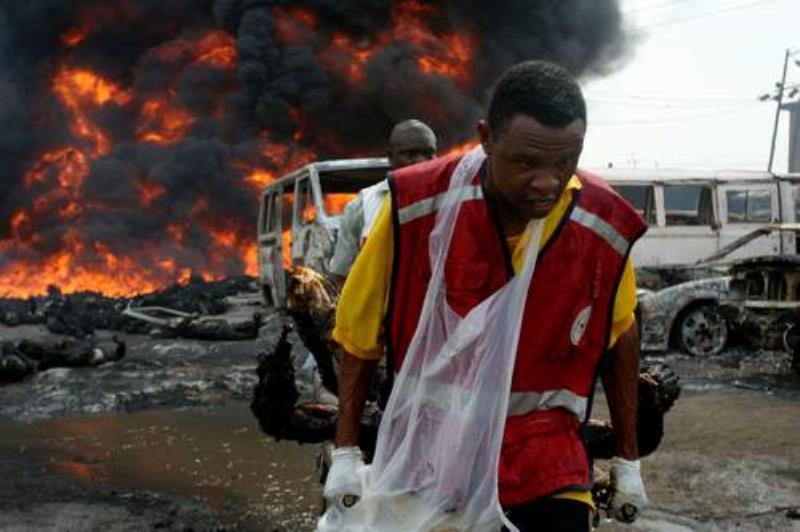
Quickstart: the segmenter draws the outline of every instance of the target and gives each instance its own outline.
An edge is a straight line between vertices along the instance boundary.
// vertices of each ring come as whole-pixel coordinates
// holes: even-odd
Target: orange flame
[[[158,143],[167,143],[176,141],[183,137],[188,129],[194,122],[192,115],[185,110],[169,103],[165,97],[155,97],[146,101],[141,109],[139,120],[140,124],[137,130],[137,135],[140,140]]]
[[[254,276],[258,276],[258,255],[257,246],[255,242],[249,244],[244,246],[242,250],[242,258],[245,265],[244,271],[245,275]]]
[[[474,39],[468,35],[451,34],[442,38],[441,55],[426,55],[418,59],[418,67],[424,72],[449,77],[463,83],[468,82],[470,77],[469,67],[475,46]]]
[[[291,230],[288,229],[282,232],[282,246],[283,264],[284,268],[288,270],[292,268],[291,245]]]
[[[223,31],[212,31],[203,36],[201,39],[195,42],[195,48],[198,52],[196,62],[209,64],[222,69],[232,69],[235,65],[238,57],[235,40],[232,36]]]
[[[224,69],[233,69],[237,60],[236,44],[234,37],[221,30],[209,31],[198,39],[177,39],[160,45],[150,51],[163,62],[187,65],[201,63]]]
[[[313,38],[314,32],[318,24],[317,18],[313,12],[307,9],[299,7],[285,7],[281,6],[274,9],[274,26],[279,41],[287,45],[298,44],[309,41]]]
[[[58,213],[58,217],[64,221],[68,221],[76,217],[83,212],[83,208],[78,203],[74,202],[69,202],[67,205],[59,209]]]
[[[29,223],[29,219],[28,216],[24,210],[19,210],[12,213],[10,224],[12,237],[15,239],[20,239],[23,230],[25,225]]]
[[[85,484],[93,484],[103,480],[109,475],[105,465],[99,463],[95,464],[89,464],[76,460],[66,459],[52,463],[52,469],[58,472],[68,474],[78,479]]]
[[[476,41],[475,37],[467,33],[449,33],[438,35],[430,29],[429,20],[437,13],[432,5],[424,5],[415,0],[405,0],[398,3],[394,9],[394,37],[396,41],[407,42],[427,52],[417,59],[417,66],[423,72],[451,78],[459,82],[468,82],[471,76],[470,65],[471,59],[475,54]]]
[[[317,217],[317,210],[315,205],[311,204],[306,206],[303,210],[301,214],[301,220],[306,223],[313,222]]]
[[[342,215],[347,204],[358,196],[358,194],[352,193],[332,193],[324,195],[324,202],[326,214],[331,216]]]
[[[417,53],[416,64],[421,73],[449,78],[460,84],[466,84],[471,79],[471,60],[476,51],[477,40],[472,33],[441,32],[432,28],[432,21],[437,13],[435,7],[415,0],[402,0],[395,3],[392,12],[392,27],[374,38],[374,42],[355,43],[349,35],[338,32],[333,33],[328,44],[318,55],[318,59],[326,69],[353,84],[363,82],[364,69],[376,52],[395,43],[406,43]],[[300,18],[296,15],[288,18],[284,15],[285,20],[279,21],[279,36],[289,44],[308,41],[312,38],[297,22]]]
[[[15,210],[9,221],[10,239],[0,242],[0,252],[19,252],[20,257],[40,256],[41,236],[33,232],[34,220],[54,213],[70,225],[62,237],[59,249],[42,259],[18,259],[0,266],[0,296],[24,296],[45,291],[49,284],[57,285],[65,293],[90,289],[112,296],[127,296],[159,289],[172,281],[187,282],[193,274],[208,280],[217,279],[230,272],[230,256],[238,257],[249,275],[257,274],[256,236],[219,226],[220,220],[210,220],[201,227],[210,240],[205,251],[210,265],[207,270],[194,272],[182,262],[194,260],[186,247],[195,222],[208,212],[210,198],[200,198],[187,213],[171,223],[154,240],[152,249],[137,249],[123,254],[106,242],[90,242],[83,237],[79,218],[88,208],[96,212],[112,209],[110,205],[87,203],[82,194],[92,161],[108,153],[114,140],[91,117],[105,106],[129,107],[138,117],[135,133],[138,139],[156,143],[176,142],[186,135],[197,118],[177,102],[177,88],[182,79],[173,80],[160,92],[134,98],[132,91],[86,68],[66,64],[56,70],[50,88],[69,119],[68,128],[76,142],[38,155],[23,177],[26,188],[36,187],[32,208]],[[235,38],[223,31],[211,31],[196,39],[177,39],[150,50],[157,60],[175,63],[180,75],[190,66],[220,69],[228,76],[221,90],[223,94],[235,87],[234,69],[238,59]],[[249,180],[263,186],[277,171],[301,161],[313,159],[313,154],[291,147],[279,149],[277,144],[265,143],[260,160],[248,163],[254,174]],[[133,180],[141,207],[149,208],[166,193],[166,188],[143,177]],[[88,22],[65,32],[60,38],[67,47],[77,46],[89,35],[92,24]],[[222,116],[223,108],[218,104],[206,111],[216,117]],[[174,256],[163,256],[168,249],[178,250]],[[310,25],[307,15],[300,15]]]
[[[38,183],[46,183],[50,175],[55,171],[58,184],[61,188],[67,189],[76,194],[79,192],[85,178],[89,172],[89,165],[83,153],[73,148],[66,148],[42,154],[26,174],[24,182],[26,186],[30,187]]]
[[[452,155],[457,154],[461,155],[466,153],[472,149],[477,145],[479,141],[475,139],[472,139],[462,144],[451,147],[443,156],[448,156]]]
[[[360,83],[363,79],[365,66],[375,51],[362,45],[355,44],[348,35],[341,33],[334,33],[332,36],[330,46],[326,47],[318,57],[319,60],[328,70],[335,71],[347,78],[350,83]]]
[[[275,174],[272,172],[261,168],[257,168],[249,173],[245,177],[245,182],[257,191],[260,191],[275,180]]]
[[[0,296],[23,297],[30,294],[43,293],[49,284],[55,284],[66,293],[89,289],[111,296],[129,295],[154,290],[162,284],[159,273],[142,267],[131,257],[117,257],[101,247],[94,250],[100,254],[99,260],[94,263],[83,264],[78,260],[87,251],[87,247],[74,232],[69,231],[62,240],[62,248],[42,263],[33,264],[22,262],[15,265],[0,276]]]
[[[191,279],[192,273],[191,269],[187,268],[182,268],[179,273],[178,278],[179,283],[184,285],[188,284]]]
[[[88,32],[86,28],[80,27],[74,27],[61,35],[60,40],[63,45],[67,47],[74,47],[84,41],[87,36]]]
[[[88,119],[88,110],[112,103],[119,105],[126,105],[132,97],[129,92],[121,90],[117,85],[86,69],[63,67],[57,74],[53,81],[53,91],[62,103],[73,115],[74,122],[70,125],[70,129],[75,136],[92,142],[94,148],[93,152],[96,156],[104,154],[110,149],[110,142],[102,130]]]
[[[155,183],[143,181],[134,181],[134,185],[138,192],[140,202],[143,207],[148,207],[157,199],[165,195],[167,190],[162,186]]]

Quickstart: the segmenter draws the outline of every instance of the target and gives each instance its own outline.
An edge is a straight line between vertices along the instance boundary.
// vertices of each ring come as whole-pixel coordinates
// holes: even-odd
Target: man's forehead
[[[422,128],[410,128],[399,132],[392,138],[391,142],[394,147],[404,147],[416,146],[427,147],[435,145],[435,140],[429,132]]]
[[[557,146],[574,145],[583,142],[586,130],[585,122],[580,118],[562,127],[552,127],[544,125],[534,117],[520,114],[511,119],[502,132],[501,136],[516,143],[529,144],[535,146]]]

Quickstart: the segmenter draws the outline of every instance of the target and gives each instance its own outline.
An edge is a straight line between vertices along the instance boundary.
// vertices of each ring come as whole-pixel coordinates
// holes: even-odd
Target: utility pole
[[[777,93],[775,97],[777,103],[772,137],[770,151],[768,166],[768,172],[772,172],[774,160],[776,145],[780,114],[782,109],[783,99],[785,91],[786,82],[789,60],[793,53],[791,49],[786,49],[781,80],[777,86]]]
[[[781,117],[781,112],[783,109],[783,98],[786,94],[786,77],[789,70],[789,59],[800,51],[787,48],[783,60],[783,73],[779,82],[775,84],[775,94],[766,93],[758,97],[760,101],[765,102],[771,100],[775,100],[775,123],[772,128],[772,141],[769,148],[769,163],[766,170],[771,173],[773,164],[775,161],[775,145],[778,139],[778,127]],[[792,89],[788,97],[793,98],[798,91],[798,87],[796,84]],[[794,61],[799,67],[800,61]]]

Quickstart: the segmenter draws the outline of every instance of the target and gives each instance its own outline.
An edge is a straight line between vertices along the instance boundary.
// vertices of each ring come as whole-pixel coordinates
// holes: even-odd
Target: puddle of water
[[[155,410],[130,414],[111,414],[54,419],[27,424],[12,422],[0,422],[0,453],[18,453],[23,461],[25,454],[48,457],[52,470],[76,478],[85,483],[135,491],[140,490],[173,493],[189,498],[199,496],[214,508],[249,528],[284,527],[291,530],[312,529],[321,491],[313,468],[317,447],[289,442],[272,442],[262,435],[246,405],[242,403],[210,410]]]

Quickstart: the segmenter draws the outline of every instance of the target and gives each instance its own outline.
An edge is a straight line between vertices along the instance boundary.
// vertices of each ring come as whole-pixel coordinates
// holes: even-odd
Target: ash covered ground
[[[249,409],[259,345],[275,341],[280,328],[265,326],[259,339],[236,341],[210,341],[117,333],[127,346],[125,358],[96,367],[52,368],[0,388],[0,525],[1,530],[312,530],[321,496],[314,463],[319,446],[275,441],[263,434]],[[631,530],[800,530],[800,521],[793,518],[800,504],[800,382],[792,373],[788,354],[732,349],[717,357],[702,360],[674,353],[651,358],[669,363],[681,375],[684,391],[666,419],[666,436],[659,449],[642,463],[652,507]],[[54,338],[43,324],[0,328],[2,340]],[[268,309],[244,305],[229,309],[229,316],[261,312],[266,323],[283,318]],[[606,417],[601,391],[595,417]],[[614,530],[626,528],[606,522],[600,529]],[[97,331],[97,338],[110,337],[111,331]]]

